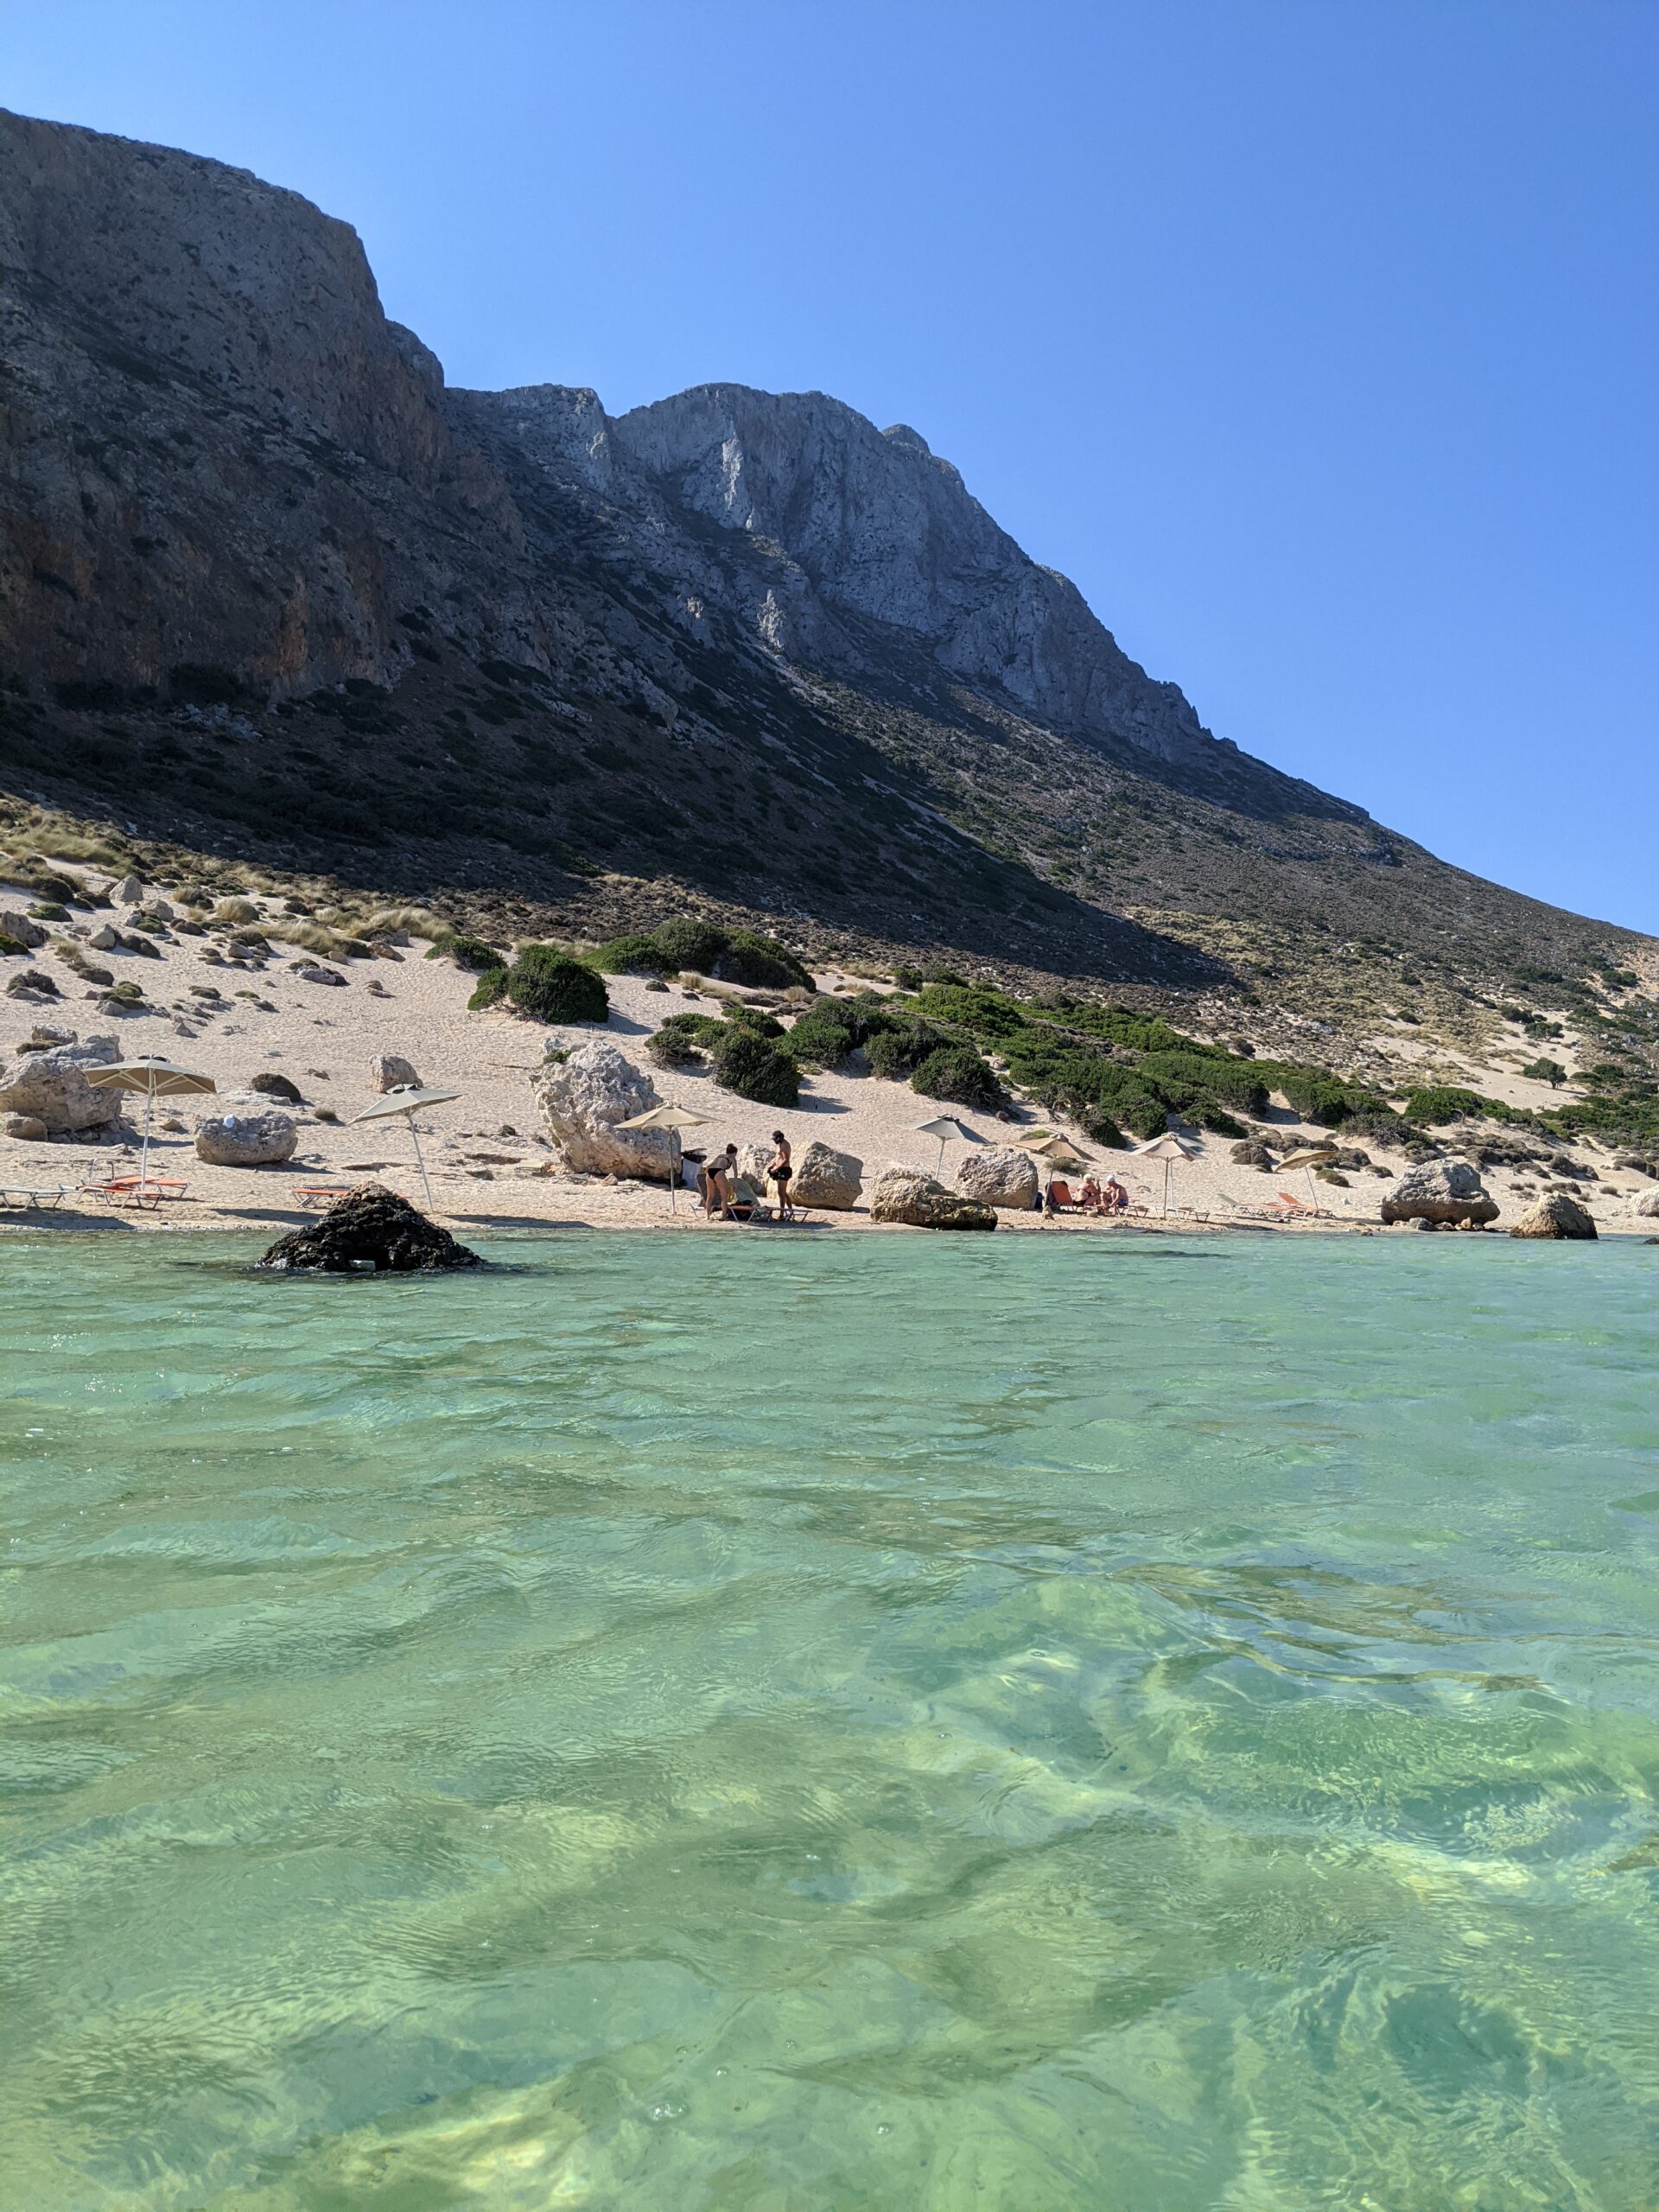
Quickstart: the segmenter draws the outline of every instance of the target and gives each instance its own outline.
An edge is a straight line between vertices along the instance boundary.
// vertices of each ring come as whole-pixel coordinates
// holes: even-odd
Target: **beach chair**
[[[1281,1192],[1276,1194],[1275,1204],[1281,1205],[1290,1217],[1311,1220],[1335,1218],[1334,1215],[1328,1211],[1297,1198],[1290,1194]]]
[[[1049,1207],[1055,1212],[1079,1212],[1084,1211],[1081,1201],[1072,1195],[1069,1184],[1058,1179],[1052,1179],[1048,1185],[1047,1197]]]
[[[65,1198],[73,1194],[76,1186],[60,1183],[50,1187],[0,1185],[0,1206],[7,1210],[52,1210],[60,1206]]]
[[[98,1179],[79,1186],[83,1192],[105,1197],[112,1203],[125,1203],[153,1210],[164,1199],[181,1199],[188,1188],[188,1179],[133,1174]]]
[[[330,1205],[339,1199],[351,1195],[356,1191],[368,1185],[290,1185],[291,1194],[298,1204],[308,1210],[317,1205]],[[394,1196],[407,1201],[407,1194],[394,1192]]]

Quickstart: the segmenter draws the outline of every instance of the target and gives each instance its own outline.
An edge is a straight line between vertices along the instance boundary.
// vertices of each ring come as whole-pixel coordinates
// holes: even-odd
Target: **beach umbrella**
[[[1279,1163],[1281,1169],[1285,1171],[1305,1170],[1311,1199],[1317,1209],[1317,1195],[1313,1189],[1313,1170],[1315,1166],[1331,1165],[1338,1157],[1337,1148],[1331,1146],[1302,1148],[1286,1155]]]
[[[212,1077],[176,1065],[152,1054],[84,1070],[87,1082],[94,1088],[113,1088],[143,1096],[145,1103],[141,1160],[141,1185],[146,1175],[153,1103],[156,1097],[216,1092],[216,1084]]]
[[[435,1210],[435,1203],[420,1147],[414,1115],[423,1108],[455,1100],[462,1094],[430,1088],[404,1085],[395,1087],[367,1109],[353,1117],[354,1123],[401,1116],[406,1118],[429,1211]]]
[[[662,1103],[614,1126],[626,1130],[664,1130],[671,1135],[671,1211],[677,1211],[677,1197],[682,1151],[678,1133],[687,1128],[708,1126],[711,1118],[671,1101]]]
[[[1042,1161],[1052,1173],[1062,1170],[1079,1169],[1084,1166],[1086,1155],[1066,1137],[1057,1132],[1039,1131],[1019,1141],[1020,1147]]]
[[[939,1142],[938,1173],[942,1174],[944,1150],[946,1141],[958,1141],[971,1144],[981,1144],[986,1141],[954,1116],[942,1115],[914,1126],[916,1132],[937,1137]]]
[[[1171,1131],[1135,1147],[1137,1156],[1162,1159],[1164,1164],[1165,1174],[1163,1214],[1166,1217],[1170,1210],[1173,1163],[1177,1159],[1189,1160],[1197,1157],[1197,1148]]]

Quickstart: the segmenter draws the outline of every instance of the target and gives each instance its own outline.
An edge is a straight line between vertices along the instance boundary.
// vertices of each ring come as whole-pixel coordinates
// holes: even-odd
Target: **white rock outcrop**
[[[990,1146],[966,1150],[955,1177],[956,1189],[963,1195],[1005,1211],[1031,1211],[1035,1205],[1039,1181],[1036,1164],[1030,1154],[1013,1147]]]
[[[297,1126],[294,1116],[276,1108],[264,1094],[243,1091],[221,1099],[212,1112],[198,1119],[195,1137],[195,1154],[204,1163],[236,1166],[251,1166],[283,1163],[292,1156],[297,1142]]]
[[[17,910],[0,911],[0,936],[30,949],[36,949],[45,944],[48,933],[38,921]]]
[[[384,1094],[399,1087],[419,1088],[421,1080],[412,1063],[402,1055],[382,1054],[373,1057],[370,1063],[370,1080],[378,1091]]]
[[[1382,1202],[1381,1217],[1386,1224],[1416,1219],[1436,1223],[1489,1222],[1497,1218],[1499,1208],[1484,1191],[1477,1169],[1467,1160],[1450,1159],[1424,1161],[1403,1173]]]
[[[125,1095],[115,1089],[95,1089],[86,1080],[88,1067],[112,1064],[122,1057],[112,1037],[95,1034],[82,1040],[73,1039],[36,1052],[20,1054],[0,1068],[0,1111],[27,1116],[44,1122],[51,1131],[79,1130],[106,1127],[121,1118]]]
[[[874,1221],[940,1230],[995,1230],[997,1222],[993,1207],[949,1191],[927,1173],[905,1164],[894,1163],[884,1169],[875,1180],[869,1209]]]
[[[862,1160],[813,1140],[796,1157],[791,1186],[791,1202],[799,1206],[836,1211],[852,1210],[859,1203],[863,1170]]]
[[[669,1132],[623,1130],[616,1126],[660,1102],[653,1083],[609,1040],[596,1039],[572,1050],[564,1060],[550,1062],[532,1077],[532,1086],[545,1126],[569,1167],[581,1173],[670,1182],[675,1150]]]

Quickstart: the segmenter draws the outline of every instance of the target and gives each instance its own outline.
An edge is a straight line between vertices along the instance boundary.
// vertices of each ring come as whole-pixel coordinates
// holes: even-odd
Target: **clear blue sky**
[[[0,104],[211,154],[303,192],[363,234],[390,312],[420,332],[458,384],[588,383],[613,410],[709,378],[831,391],[885,423],[914,423],[1033,556],[1071,574],[1128,652],[1185,689],[1209,726],[1481,873],[1592,913],[1659,931],[1659,6],[1644,0],[54,0],[0,14]]]

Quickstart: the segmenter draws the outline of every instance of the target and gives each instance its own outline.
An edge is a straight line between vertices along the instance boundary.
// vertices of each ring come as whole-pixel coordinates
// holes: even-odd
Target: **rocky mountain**
[[[913,429],[879,429],[834,398],[711,385],[612,418],[593,392],[548,385],[494,394],[452,391],[420,340],[385,318],[357,237],[296,194],[188,154],[0,114],[0,788],[185,845],[437,898],[494,900],[539,926],[612,927],[695,903],[760,918],[804,941],[928,949],[981,965],[1155,988],[1332,1000],[1335,950],[1355,1022],[1411,990],[1466,991],[1631,956],[1628,938],[1473,879],[1206,731],[1183,695],[1129,659],[1068,581],[1027,556]]]

